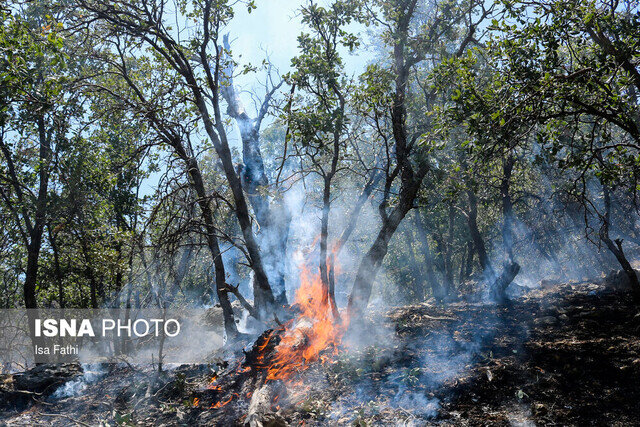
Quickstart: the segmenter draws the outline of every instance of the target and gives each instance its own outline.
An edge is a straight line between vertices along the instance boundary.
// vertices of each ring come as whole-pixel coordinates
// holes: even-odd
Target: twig
[[[422,315],[421,317],[431,320],[444,321],[453,321],[458,320],[458,319],[450,317],[439,317],[427,315]]]
[[[24,390],[12,390],[13,393],[18,393],[25,394],[33,396],[34,395],[38,396],[42,396],[42,393],[35,392]]]
[[[279,319],[278,319],[277,315],[274,314],[274,320],[281,328],[283,325]]]
[[[53,406],[56,404],[52,403],[46,402],[38,399],[33,396],[32,395],[32,399],[36,402],[43,405]]]

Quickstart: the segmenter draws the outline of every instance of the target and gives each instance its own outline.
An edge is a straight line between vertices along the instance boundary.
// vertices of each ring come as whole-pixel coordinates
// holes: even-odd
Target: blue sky
[[[300,20],[299,8],[309,2],[305,0],[256,0],[257,9],[248,14],[246,7],[238,5],[236,9],[236,15],[228,26],[234,59],[242,65],[251,64],[259,67],[267,52],[271,61],[283,74],[289,71],[291,58],[298,54],[297,43],[297,37],[305,29]],[[363,69],[368,59],[366,54],[350,55],[346,51],[343,55],[347,72],[351,74],[359,74]],[[262,79],[263,75],[249,75],[235,80],[245,90],[250,90],[257,77]],[[349,29],[354,32],[364,32],[364,26],[352,25]],[[315,2],[322,5],[331,3],[325,0]],[[249,99],[244,99],[246,104]]]
[[[265,57],[265,48],[269,53],[270,59],[282,70],[288,67],[291,59],[297,52],[297,37],[303,29],[297,10],[303,2],[298,0],[259,0],[255,3],[259,6],[249,14],[245,7],[237,7],[235,16],[228,27],[235,59],[242,63],[250,62],[258,65]]]

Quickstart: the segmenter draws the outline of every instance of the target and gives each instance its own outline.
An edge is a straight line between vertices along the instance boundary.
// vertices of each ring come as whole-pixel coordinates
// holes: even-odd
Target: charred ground
[[[442,306],[422,304],[394,308],[368,318],[367,328],[344,339],[347,348],[324,364],[318,363],[287,384],[273,381],[262,387],[264,377],[254,360],[238,356],[212,365],[184,366],[163,374],[144,372],[125,366],[110,366],[104,376],[73,397],[55,399],[51,394],[66,378],[59,379],[30,392],[18,376],[4,378],[2,396],[5,409],[0,422],[9,425],[41,425],[98,424],[149,425],[210,424],[228,425],[260,422],[266,425],[358,425],[429,424],[462,425],[556,424],[567,425],[605,424],[634,425],[640,417],[640,388],[640,316],[629,292],[606,280],[559,284],[533,289],[505,306],[465,301]],[[15,393],[23,395],[25,399],[15,399]]]

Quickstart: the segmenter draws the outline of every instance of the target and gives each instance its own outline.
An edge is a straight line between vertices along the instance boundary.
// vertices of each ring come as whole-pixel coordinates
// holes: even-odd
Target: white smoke
[[[55,399],[60,399],[77,396],[78,395],[87,388],[87,386],[96,382],[102,378],[106,373],[101,364],[82,364],[83,375],[76,379],[68,382],[62,385],[53,393],[52,397]]]

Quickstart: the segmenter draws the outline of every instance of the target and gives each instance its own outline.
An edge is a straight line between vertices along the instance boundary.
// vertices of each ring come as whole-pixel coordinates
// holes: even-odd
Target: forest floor
[[[372,315],[365,330],[345,338],[345,347],[327,363],[311,367],[272,402],[270,410],[259,420],[265,425],[552,425],[640,425],[640,315],[628,291],[601,280],[578,283],[556,284],[533,289],[506,305],[459,302],[443,306],[424,304],[398,307]],[[0,414],[0,425],[196,425],[240,425],[245,422],[250,398],[239,394],[221,408],[221,396],[208,388],[213,372],[227,366],[222,362],[218,365],[184,366],[160,375],[139,371],[129,366],[112,366],[100,379],[86,382],[78,393],[70,397],[36,396],[21,408],[8,409]]]

